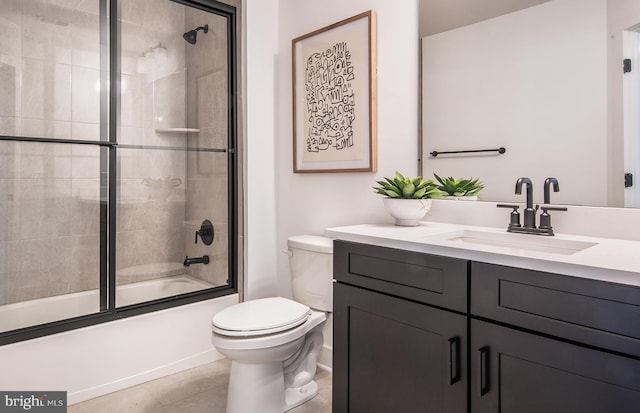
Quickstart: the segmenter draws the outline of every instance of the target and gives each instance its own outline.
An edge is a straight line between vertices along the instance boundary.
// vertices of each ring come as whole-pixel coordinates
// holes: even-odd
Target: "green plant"
[[[468,179],[448,177],[443,178],[434,173],[434,175],[439,184],[437,188],[441,191],[451,196],[476,196],[484,188],[484,184],[478,179]]]
[[[415,178],[406,177],[396,171],[394,178],[384,177],[384,180],[376,181],[379,186],[372,187],[376,193],[393,198],[418,199],[433,198],[441,195],[434,180],[426,180],[419,176]]]

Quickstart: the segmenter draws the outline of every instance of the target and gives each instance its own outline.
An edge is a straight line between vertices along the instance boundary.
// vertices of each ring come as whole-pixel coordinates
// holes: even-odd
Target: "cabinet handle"
[[[479,370],[480,378],[479,382],[480,384],[480,398],[486,394],[490,391],[490,349],[487,345],[478,350],[480,354],[480,366]]]
[[[449,339],[449,359],[450,381],[450,385],[452,385],[459,381],[461,377],[460,368],[460,336],[456,336]]]

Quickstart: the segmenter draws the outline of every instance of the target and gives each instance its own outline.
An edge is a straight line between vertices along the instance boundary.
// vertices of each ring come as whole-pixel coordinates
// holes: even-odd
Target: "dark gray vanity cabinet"
[[[513,412],[522,413],[610,413],[640,412],[640,289],[621,285],[529,270],[473,262],[471,266],[471,320],[470,328],[471,412],[476,413]]]
[[[478,413],[636,413],[640,410],[640,360],[574,345],[566,342],[472,319],[471,326],[471,412]]]
[[[383,412],[514,413],[640,413],[640,288],[602,281],[349,242],[334,241],[334,329],[333,412],[368,413]]]
[[[348,242],[336,241],[334,245],[334,325],[333,412],[367,413],[386,412],[467,412],[467,318],[465,314],[467,303],[467,261]]]

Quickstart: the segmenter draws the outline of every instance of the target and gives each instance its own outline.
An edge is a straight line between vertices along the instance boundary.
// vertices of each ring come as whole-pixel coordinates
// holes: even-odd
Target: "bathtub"
[[[126,318],[7,345],[0,346],[0,364],[2,370],[12,374],[0,374],[0,388],[4,391],[67,391],[69,404],[73,404],[223,358],[211,344],[211,318],[219,311],[239,302],[238,293]],[[16,328],[14,323],[30,325],[49,319],[51,311],[59,318],[95,312],[98,291],[83,292],[4,306],[0,311],[0,321],[13,323],[2,328]],[[177,275],[166,278],[118,286],[117,297],[122,305],[203,288],[201,282],[185,275]],[[14,316],[23,320],[16,322]]]
[[[98,290],[86,291],[32,300],[0,306],[0,331],[8,331],[21,328],[98,312],[100,299]],[[151,300],[195,291],[213,287],[213,285],[198,279],[183,274],[168,276],[152,280],[121,285],[116,287],[116,303],[120,307]]]

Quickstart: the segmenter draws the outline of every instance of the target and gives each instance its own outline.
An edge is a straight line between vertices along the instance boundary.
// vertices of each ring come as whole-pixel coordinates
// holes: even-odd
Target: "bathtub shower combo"
[[[102,0],[59,2],[39,1],[3,1],[0,5],[0,92],[3,96],[0,106],[0,346],[230,294],[237,291],[238,225],[236,94],[236,18],[238,1]]]

